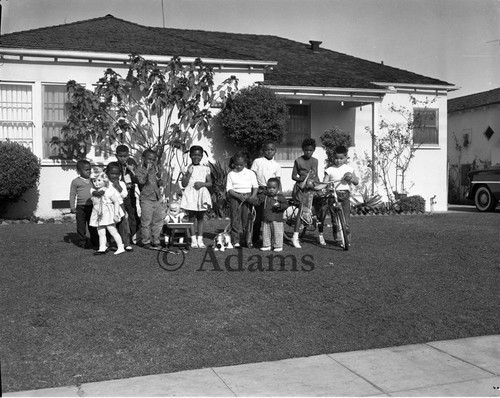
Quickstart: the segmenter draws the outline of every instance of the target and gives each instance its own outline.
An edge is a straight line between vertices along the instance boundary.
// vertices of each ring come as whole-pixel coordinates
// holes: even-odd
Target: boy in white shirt
[[[246,168],[247,162],[246,154],[242,152],[237,152],[232,158],[230,164],[233,170],[228,173],[226,187],[227,194],[229,201],[231,224],[231,238],[235,248],[241,247],[241,244],[245,244],[249,248],[253,248],[252,237],[248,233],[249,227],[248,222],[250,213],[252,209],[251,205],[247,200],[256,197],[258,189],[257,179],[255,173]],[[241,242],[242,238],[245,242]]]
[[[258,190],[258,194],[263,193],[267,187],[267,181],[271,178],[281,179],[281,167],[274,159],[276,152],[276,145],[274,141],[269,140],[264,142],[262,148],[263,156],[256,159],[252,162],[251,170],[255,172],[259,188]],[[255,207],[256,215],[254,223],[252,241],[255,246],[260,240],[261,225],[262,221],[263,205]],[[281,183],[279,188],[281,188]]]
[[[354,169],[351,165],[347,163],[348,159],[348,149],[344,146],[338,146],[335,150],[333,164],[325,170],[325,176],[323,182],[328,183],[333,183],[336,189],[338,199],[342,206],[345,218],[347,228],[349,234],[350,206],[350,195],[351,185],[359,185],[359,179],[355,174]],[[323,223],[327,213],[322,210],[318,216],[319,221],[318,226],[319,233],[318,240],[321,245],[326,245],[323,234]],[[335,218],[331,214],[334,234],[337,241],[341,239],[338,234],[338,226],[335,225]],[[328,205],[331,206],[333,199],[330,197]]]

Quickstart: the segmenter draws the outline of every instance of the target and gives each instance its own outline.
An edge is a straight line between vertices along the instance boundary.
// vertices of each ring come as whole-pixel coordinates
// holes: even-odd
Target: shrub
[[[247,151],[252,160],[258,156],[260,148],[266,140],[270,140],[280,143],[286,128],[289,117],[288,109],[284,100],[275,96],[273,91],[267,88],[258,86],[248,88],[244,88],[233,97],[228,99],[220,113],[219,118],[223,131],[224,136],[233,144],[241,149]]]
[[[351,208],[354,209],[354,213],[359,214],[378,214],[385,211],[385,205],[383,204],[381,196],[377,194],[373,195],[369,194],[368,188],[364,188],[366,189],[361,193],[361,201],[351,195],[351,200],[352,204]]]
[[[0,142],[0,209],[5,207],[8,203],[17,202],[27,190],[36,186],[39,180],[41,166],[40,161],[29,149],[15,142],[6,141],[8,142]]]
[[[419,195],[415,195],[411,196],[398,200],[394,205],[394,210],[399,213],[404,212],[402,213],[410,212],[425,213],[425,199]]]
[[[327,130],[321,135],[320,139],[325,150],[327,155],[327,164],[329,165],[333,164],[333,160],[335,152],[335,148],[339,146],[344,146],[348,149],[351,145],[351,138],[350,134],[341,130],[337,126]]]

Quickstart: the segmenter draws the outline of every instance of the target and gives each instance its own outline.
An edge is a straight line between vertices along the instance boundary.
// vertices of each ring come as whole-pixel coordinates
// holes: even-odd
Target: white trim
[[[320,92],[320,94],[329,92],[330,94],[337,93],[341,93],[344,95],[347,93],[380,94],[383,95],[390,91],[386,89],[377,89],[355,88],[327,87],[296,86],[280,86],[268,85],[264,83],[263,85],[273,90],[282,90],[294,92],[299,92],[303,93],[306,92],[311,92],[315,93]]]
[[[41,82],[38,81],[33,84],[33,98],[32,102],[33,110],[33,121],[34,125],[33,132],[33,153],[42,159],[43,157],[43,145],[44,147],[43,138],[43,111],[44,113],[43,104],[43,90]]]
[[[419,149],[426,150],[440,150],[441,148],[442,147],[438,144],[421,144],[415,149],[417,150],[421,150]]]
[[[41,166],[46,167],[65,167],[76,166],[76,164],[77,160],[71,160],[55,159],[51,159],[48,158],[44,159],[40,159],[41,161]]]
[[[482,181],[472,181],[471,184],[482,184],[486,183],[491,184],[500,184],[500,181],[486,181],[480,180]]]
[[[439,90],[454,91],[459,89],[459,86],[451,85],[450,86],[446,85],[419,84],[402,83],[380,82],[370,82],[373,84],[382,86],[386,87],[403,88],[407,88],[429,90]]]
[[[291,100],[314,100],[343,102],[357,102],[361,103],[382,102],[384,97],[390,90],[368,89],[338,88],[339,87],[316,87],[294,86],[277,86],[262,84],[264,86],[274,91],[275,94],[280,97]]]
[[[56,59],[61,58],[110,61],[128,62],[131,54],[119,53],[96,52],[74,51],[28,49],[16,48],[18,49],[0,47],[0,55],[28,56],[37,57],[55,58]],[[242,60],[209,58],[201,58],[205,64],[217,64],[237,66],[277,66],[277,61]],[[140,55],[146,59],[162,63],[166,63],[170,62],[173,56],[167,55]],[[192,63],[199,57],[181,57],[181,62],[186,63]]]
[[[4,80],[0,79],[0,84],[6,84],[25,85],[29,85],[31,86],[36,83],[35,82],[33,79],[33,81],[25,80],[21,81],[11,80]]]

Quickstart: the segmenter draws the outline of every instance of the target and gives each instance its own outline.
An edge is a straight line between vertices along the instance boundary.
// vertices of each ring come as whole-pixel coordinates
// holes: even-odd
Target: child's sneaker
[[[318,243],[322,246],[326,246],[326,242],[323,235],[322,234],[318,236]]]
[[[271,247],[264,247],[260,248],[260,251],[270,251],[271,249]]]
[[[298,237],[293,236],[295,237],[292,238],[292,243],[295,248],[301,248],[301,247]]]
[[[199,247],[198,242],[196,238],[196,236],[192,236],[191,239],[191,243],[190,247],[193,248],[197,248]]]
[[[203,237],[199,236],[198,239],[198,248],[206,248],[206,246],[203,241]]]
[[[272,250],[275,252],[282,252],[283,250],[283,248],[279,247],[277,247]]]
[[[236,242],[238,243],[235,243],[233,247],[236,248],[240,248],[241,247],[240,243]]]

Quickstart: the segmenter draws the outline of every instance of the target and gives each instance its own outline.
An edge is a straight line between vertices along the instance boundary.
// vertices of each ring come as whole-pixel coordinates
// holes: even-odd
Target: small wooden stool
[[[167,233],[166,235],[168,238],[167,248],[182,247],[189,250],[191,244],[189,231],[192,229],[193,223],[188,222],[186,223],[164,223],[167,228]],[[180,242],[180,238],[184,238],[182,242]]]

